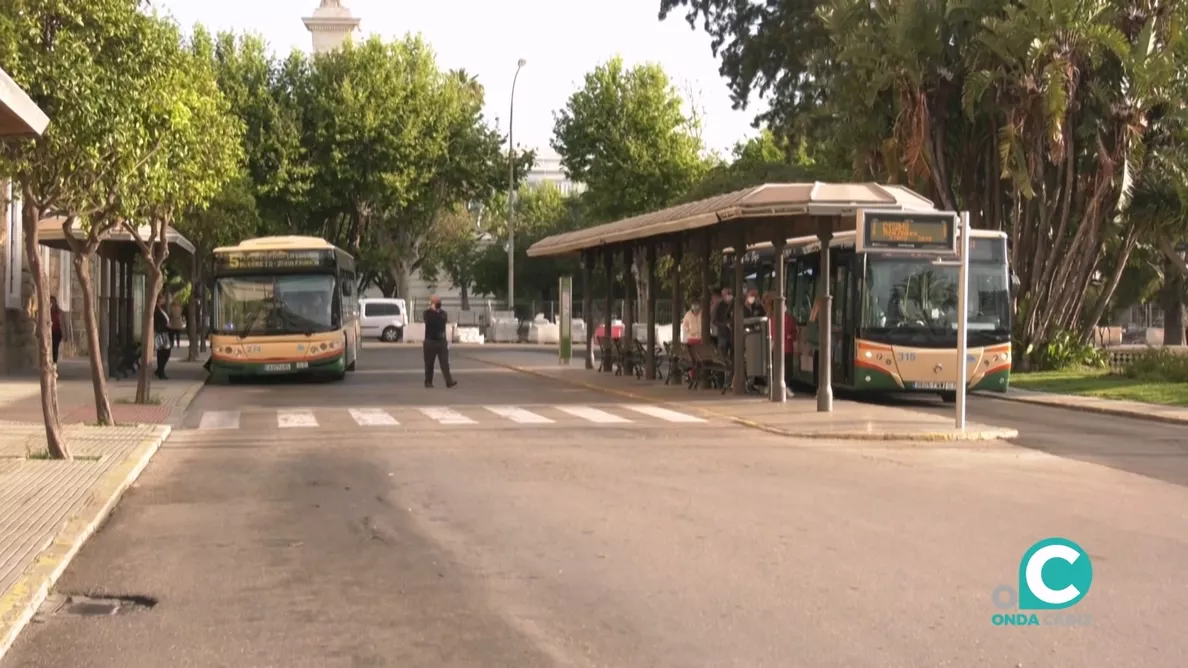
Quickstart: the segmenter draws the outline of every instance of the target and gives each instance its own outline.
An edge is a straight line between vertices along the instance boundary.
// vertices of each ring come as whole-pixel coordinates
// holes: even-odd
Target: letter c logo
[[[1020,609],[1062,609],[1072,606],[1087,594],[1092,580],[1092,568],[1088,554],[1076,544],[1061,538],[1051,538],[1039,542],[1032,546],[1025,555],[1020,566]],[[1048,572],[1045,578],[1045,568]]]

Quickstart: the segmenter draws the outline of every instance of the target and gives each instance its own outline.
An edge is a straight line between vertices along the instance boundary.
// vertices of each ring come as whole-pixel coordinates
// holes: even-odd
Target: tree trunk
[[[78,277],[82,293],[84,326],[87,339],[88,359],[91,371],[97,421],[99,425],[110,426],[114,424],[105,372],[103,366],[98,321],[97,317],[94,290],[91,274],[91,254],[77,253],[73,253],[73,264]]]
[[[402,261],[397,261],[390,271],[391,282],[387,284],[392,288],[391,297],[401,297],[408,298],[408,289],[410,277],[406,264]]]
[[[155,345],[154,318],[157,299],[161,288],[162,278],[161,269],[150,262],[146,274],[145,299],[145,306],[142,321],[142,358],[138,376],[137,390],[135,400],[136,404],[147,404],[151,402],[151,377],[154,367]]]
[[[60,421],[57,392],[57,370],[52,358],[51,323],[48,289],[40,252],[38,229],[41,213],[33,204],[31,194],[25,189],[22,211],[22,220],[25,237],[25,252],[34,284],[37,309],[35,328],[36,333],[43,418],[46,430],[47,451],[50,457],[69,461],[72,457],[63,435]]]
[[[461,309],[465,311],[470,310],[469,295],[469,290],[467,286],[463,285],[460,292],[461,302]]]
[[[144,310],[142,325],[142,357],[137,386],[135,403],[140,404],[151,403],[151,367],[155,351],[154,318],[157,300],[161,292],[163,281],[163,266],[169,255],[167,237],[169,226],[168,221],[154,221],[152,225],[154,229],[151,238],[154,242],[148,245],[138,244],[147,262]],[[125,226],[135,234],[135,229],[125,222]]]

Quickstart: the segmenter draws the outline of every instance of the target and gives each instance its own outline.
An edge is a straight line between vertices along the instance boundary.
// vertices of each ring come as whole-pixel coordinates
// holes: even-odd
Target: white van
[[[397,342],[403,340],[405,325],[407,321],[407,308],[405,300],[394,298],[372,298],[359,300],[362,335],[365,339],[373,337],[386,342]]]

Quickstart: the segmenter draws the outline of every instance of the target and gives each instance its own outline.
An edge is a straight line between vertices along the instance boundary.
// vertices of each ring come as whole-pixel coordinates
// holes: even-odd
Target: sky
[[[618,53],[628,65],[646,62],[659,63],[682,91],[691,91],[703,115],[703,139],[708,149],[727,152],[738,140],[756,134],[749,125],[756,112],[754,104],[749,111],[733,111],[727,84],[718,74],[718,61],[711,52],[709,35],[690,28],[682,13],[658,20],[659,0],[446,0],[439,4],[390,0],[345,0],[344,4],[361,20],[361,34],[393,38],[419,32],[433,47],[443,68],[465,68],[485,86],[488,118],[506,129],[512,82],[519,58],[528,61],[515,85],[515,144],[547,153],[554,123],[553,114],[581,84],[585,74]],[[251,31],[261,34],[277,53],[311,49],[311,37],[301,20],[316,8],[320,0],[152,0],[153,7],[176,18],[186,29],[199,22],[213,30]]]

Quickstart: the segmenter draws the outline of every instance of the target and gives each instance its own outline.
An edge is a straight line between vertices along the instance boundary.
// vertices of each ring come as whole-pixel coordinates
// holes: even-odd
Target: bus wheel
[[[956,403],[956,392],[942,392],[940,395],[944,403]]]

